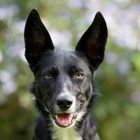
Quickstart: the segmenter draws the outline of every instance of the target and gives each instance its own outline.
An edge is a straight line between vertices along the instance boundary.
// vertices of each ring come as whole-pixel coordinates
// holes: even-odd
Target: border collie
[[[33,83],[32,92],[35,97],[35,102],[38,109],[40,113],[40,117],[37,121],[35,132],[33,140],[99,140],[94,121],[92,117],[91,111],[96,96],[94,88],[93,77],[94,72],[99,66],[102,62],[104,58],[104,53],[107,37],[107,27],[104,18],[100,12],[97,12],[93,21],[91,25],[83,35],[77,44],[75,51],[71,52],[55,49],[54,45],[48,32],[41,20],[37,10],[33,9],[30,13],[28,17],[26,22],[24,35],[25,41],[25,56],[29,64],[29,66],[34,75],[34,79],[35,79]]]

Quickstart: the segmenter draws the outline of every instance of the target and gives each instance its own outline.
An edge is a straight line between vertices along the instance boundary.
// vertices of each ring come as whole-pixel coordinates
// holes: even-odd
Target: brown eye
[[[44,75],[45,79],[49,79],[48,80],[53,78],[52,74],[50,73],[48,73]]]
[[[74,79],[77,79],[82,80],[83,79],[85,75],[81,72],[76,72],[73,76]]]

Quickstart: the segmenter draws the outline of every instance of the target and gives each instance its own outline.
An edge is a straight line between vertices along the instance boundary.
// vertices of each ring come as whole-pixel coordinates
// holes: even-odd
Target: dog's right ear
[[[30,66],[31,67],[35,65],[40,58],[43,53],[48,50],[53,50],[54,48],[51,38],[47,30],[43,24],[37,11],[38,10],[33,9],[30,13],[27,19],[27,21],[25,27],[24,35],[25,43],[25,56]]]
[[[103,16],[100,12],[97,12],[93,21],[89,28],[87,30],[83,35],[77,45],[76,50],[78,52],[84,53],[95,70],[97,69],[102,62],[104,58],[105,44],[106,46],[107,37],[108,33],[107,30],[107,26],[105,20]]]

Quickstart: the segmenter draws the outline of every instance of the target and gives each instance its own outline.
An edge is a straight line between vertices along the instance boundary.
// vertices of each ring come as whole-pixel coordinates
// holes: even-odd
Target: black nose
[[[72,104],[72,100],[66,99],[57,99],[57,104],[60,109],[65,110],[69,109],[70,108]]]

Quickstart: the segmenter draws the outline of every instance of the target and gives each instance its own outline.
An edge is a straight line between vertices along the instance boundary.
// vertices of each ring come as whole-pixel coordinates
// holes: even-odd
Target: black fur
[[[97,13],[92,24],[84,34],[78,43],[75,52],[68,52],[60,50],[56,50],[52,42],[50,35],[41,21],[38,13],[36,10],[32,10],[28,17],[25,28],[24,39],[25,37],[25,56],[34,75],[35,79],[33,84],[32,91],[35,97],[36,106],[41,114],[37,122],[34,138],[34,140],[53,140],[53,136],[55,132],[53,130],[54,125],[51,121],[56,119],[55,116],[56,114],[61,113],[55,108],[58,108],[58,98],[65,88],[68,90],[71,95],[69,96],[74,96],[76,100],[76,103],[74,111],[75,120],[79,112],[84,112],[81,119],[75,123],[75,128],[77,132],[82,138],[82,140],[98,140],[95,126],[94,121],[90,114],[96,95],[94,91],[93,76],[94,72],[102,62],[104,58],[104,54],[105,46],[107,38],[107,27],[104,18],[100,12]],[[64,105],[62,109],[61,107],[61,112],[66,113],[68,112]]]

